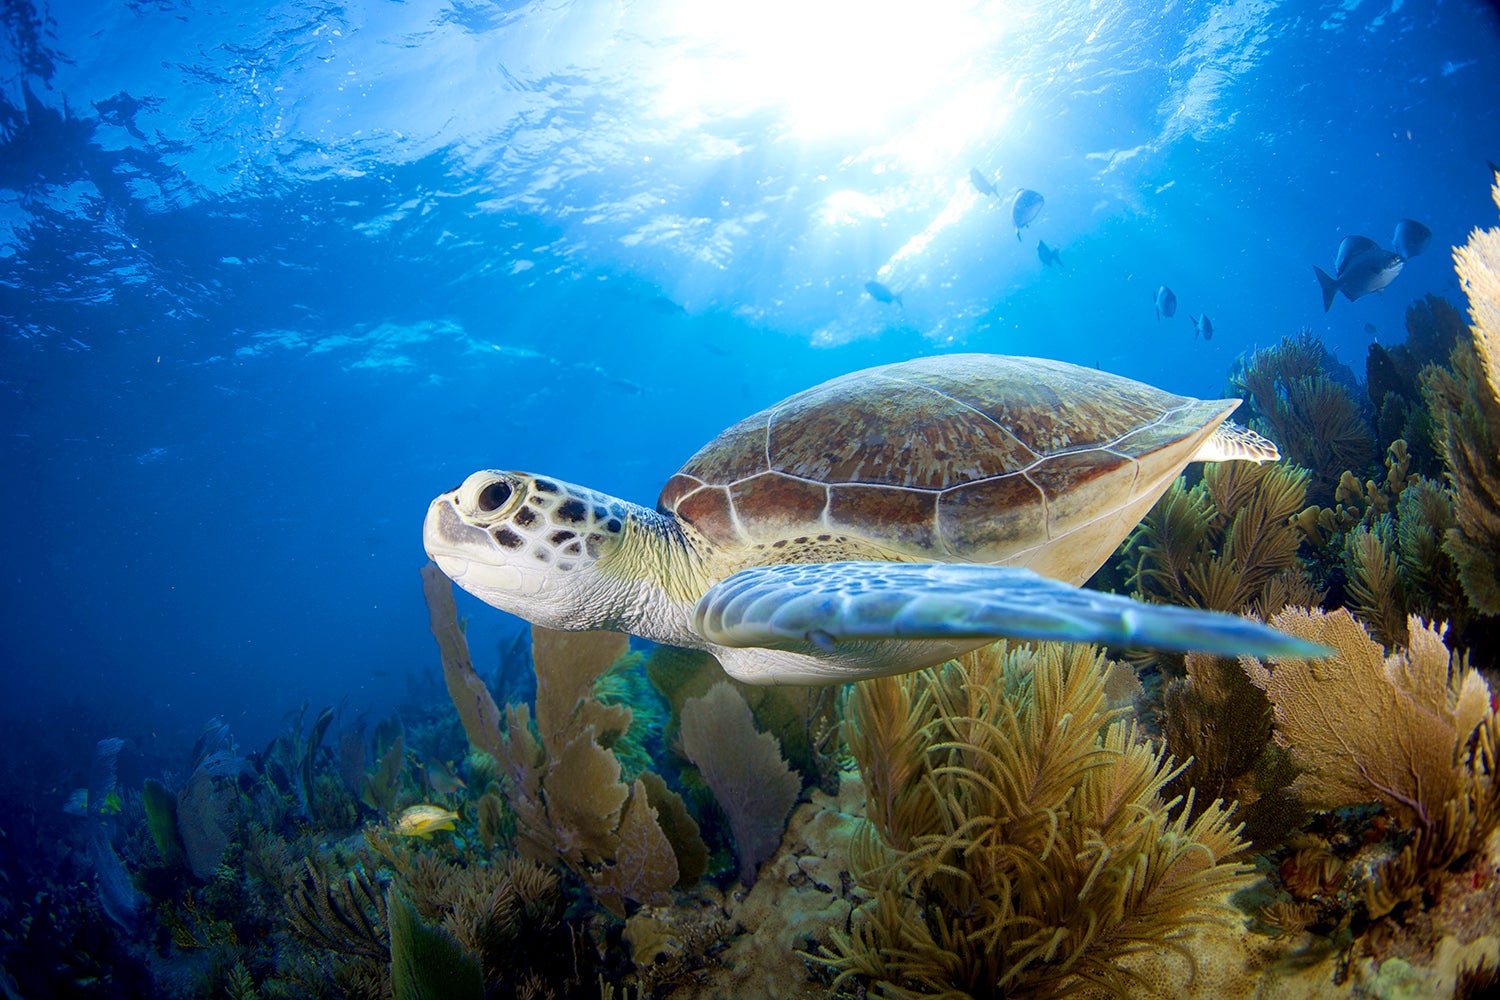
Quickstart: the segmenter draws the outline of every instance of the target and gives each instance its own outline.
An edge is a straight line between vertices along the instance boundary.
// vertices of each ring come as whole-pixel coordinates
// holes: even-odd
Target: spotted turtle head
[[[454,582],[487,603],[550,627],[578,627],[568,620],[586,603],[581,584],[597,562],[618,548],[627,520],[627,506],[618,499],[555,479],[522,472],[485,470],[470,475],[460,486],[433,499],[425,520],[423,534],[426,552]]]

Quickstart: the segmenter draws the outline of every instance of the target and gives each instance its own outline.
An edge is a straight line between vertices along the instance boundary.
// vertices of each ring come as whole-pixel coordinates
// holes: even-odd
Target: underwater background
[[[1282,995],[1478,995],[1495,967],[1495,683],[1500,644],[1500,398],[1500,250],[1479,244],[1461,277],[1451,249],[1500,224],[1492,171],[1500,156],[1500,10],[1480,2],[868,2],[34,3],[4,0],[0,71],[0,643],[0,996],[1051,996],[1283,990]],[[992,647],[962,665],[860,688],[758,692],[719,685],[713,662],[640,644],[570,645],[422,577],[421,520],[431,499],[480,467],[541,471],[647,505],[686,457],[732,421],[836,374],[945,350],[1056,357],[1199,397],[1244,396],[1239,416],[1278,442],[1288,462],[1254,473],[1188,474],[1090,586],[1263,617],[1339,649],[1355,699],[1314,706],[1350,724],[1402,718],[1368,747],[1314,723],[1294,668],[1070,647]],[[1199,936],[1234,919],[1252,928],[1216,971],[1167,969],[1157,954],[1220,955]],[[1343,240],[1360,236],[1399,255],[1399,274],[1360,277],[1334,263]],[[1036,735],[1066,716],[1089,743],[1052,772]],[[985,801],[1000,770],[1035,766],[1025,803]],[[1326,307],[1315,265],[1351,290]],[[593,789],[585,802],[552,801],[552,786]],[[1017,191],[1044,199],[1018,230]],[[1101,802],[1138,802],[1131,830]],[[1393,743],[1422,758],[1371,765]],[[726,763],[701,746],[743,737]],[[452,693],[484,688],[488,709]]]

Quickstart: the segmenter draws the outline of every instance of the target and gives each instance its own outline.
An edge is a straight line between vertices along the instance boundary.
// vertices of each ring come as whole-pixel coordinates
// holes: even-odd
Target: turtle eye
[[[505,480],[497,480],[482,488],[476,500],[476,505],[479,511],[485,513],[492,513],[500,509],[508,502],[513,492],[511,487]]]

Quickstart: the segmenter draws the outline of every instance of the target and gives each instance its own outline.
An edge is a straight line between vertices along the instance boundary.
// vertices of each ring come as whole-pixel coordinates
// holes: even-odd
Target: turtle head
[[[433,499],[425,519],[423,535],[426,552],[454,582],[487,603],[547,627],[567,629],[591,628],[589,609],[594,603],[595,564],[618,548],[626,526],[628,505],[607,495],[550,478],[521,472],[484,470],[470,475],[460,486]]]

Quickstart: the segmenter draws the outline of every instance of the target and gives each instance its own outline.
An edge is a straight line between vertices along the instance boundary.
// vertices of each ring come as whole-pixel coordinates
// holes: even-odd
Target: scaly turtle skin
[[[1079,589],[1190,461],[1275,460],[1274,444],[1226,421],[1238,400],[1195,400],[1102,372],[1044,359],[948,354],[848,374],[800,393],[725,430],[668,479],[655,511],[590,490],[526,472],[481,471],[432,501],[423,531],[428,553],[454,581],[485,601],[543,626],[565,630],[616,629],[664,643],[710,650],[737,679],[761,683],[827,683],[902,672],[935,664],[1000,636],[1066,639],[1262,655],[1316,655],[1318,649],[1234,616],[1153,605]]]

